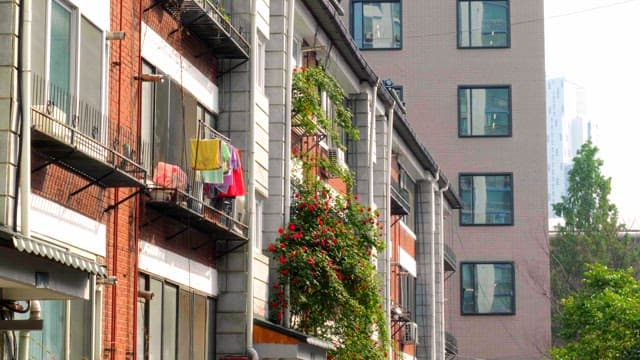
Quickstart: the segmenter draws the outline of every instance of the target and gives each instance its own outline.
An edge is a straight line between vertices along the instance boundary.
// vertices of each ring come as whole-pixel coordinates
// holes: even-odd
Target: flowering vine
[[[358,129],[353,126],[351,113],[345,104],[345,93],[336,80],[325,72],[320,66],[302,67],[294,69],[292,85],[293,92],[292,105],[292,118],[294,125],[302,129],[306,135],[314,134],[319,130],[324,132],[344,151],[344,146],[340,140],[340,131],[344,131],[349,139],[358,140]],[[332,113],[327,113],[322,100],[323,94],[332,105]]]

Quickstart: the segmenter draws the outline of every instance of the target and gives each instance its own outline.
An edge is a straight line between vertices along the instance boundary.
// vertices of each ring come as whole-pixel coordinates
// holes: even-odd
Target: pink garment
[[[186,190],[187,180],[186,174],[179,166],[162,162],[158,162],[154,170],[153,182],[160,187],[173,188],[184,191]]]

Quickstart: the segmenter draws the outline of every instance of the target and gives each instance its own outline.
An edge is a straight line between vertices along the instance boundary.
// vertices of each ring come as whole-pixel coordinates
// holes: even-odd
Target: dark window
[[[404,269],[401,269],[400,276],[400,304],[402,307],[409,315],[413,319],[415,319],[415,314],[416,308],[415,304],[416,292],[416,278],[411,274]]]
[[[510,87],[506,86],[494,87],[458,87],[458,122],[459,136],[463,137],[502,136],[511,136],[511,94]]]
[[[514,268],[513,263],[507,262],[497,262],[495,263],[462,263],[461,268],[462,285],[461,294],[462,314],[472,315],[475,314],[515,314],[515,299]]]
[[[513,225],[513,197],[512,174],[461,174],[459,180],[460,187],[459,190],[463,204],[463,208],[460,213],[460,221],[461,225]]]
[[[360,49],[400,49],[402,46],[402,31],[401,8],[400,0],[374,0],[366,1],[356,0],[352,2],[352,30],[354,39]]]
[[[504,48],[510,46],[509,2],[508,0],[493,1],[471,0],[458,0],[458,46],[461,48]]]
[[[415,215],[415,201],[416,185],[415,181],[411,178],[404,168],[399,165],[399,184],[401,196],[405,198],[409,205],[409,212],[404,219],[405,224],[413,231],[415,230],[416,226],[415,222],[417,218]]]
[[[188,289],[152,278],[146,275],[140,275],[140,287],[155,294],[151,300],[139,302],[139,310],[142,314],[138,315],[139,323],[137,331],[139,337],[137,347],[142,359],[211,359],[215,358],[215,299],[199,295]]]

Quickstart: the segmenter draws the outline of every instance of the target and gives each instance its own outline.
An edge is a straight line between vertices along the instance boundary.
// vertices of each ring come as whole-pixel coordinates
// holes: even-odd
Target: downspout
[[[444,272],[444,194],[449,188],[450,184],[447,180],[445,187],[439,190],[439,238],[438,242],[439,248],[440,267],[441,267],[440,271]],[[444,317],[445,319],[444,304],[444,275],[440,280],[440,292],[442,301],[439,305],[440,309],[440,317],[439,332],[441,337],[439,355],[444,359],[446,338],[445,333],[445,324]]]
[[[368,188],[368,202],[369,206],[373,206],[374,202],[374,186],[373,182],[374,176],[374,148],[375,144],[374,139],[375,135],[376,108],[377,110],[377,92],[380,85],[380,80],[379,77],[376,81],[375,86],[373,90],[373,99],[371,109],[371,115],[368,132],[369,138],[368,150],[369,154],[368,161],[368,171],[369,175]]]
[[[290,153],[292,138],[291,140],[292,112],[292,88],[293,74],[292,61],[294,38],[295,8],[295,0],[288,0],[287,21],[287,52],[285,62],[285,107],[284,152],[283,156],[284,162],[284,181],[283,222],[287,222],[290,218],[291,190],[291,151]],[[285,310],[284,322],[285,326],[289,326],[290,317],[288,307]]]
[[[431,178],[430,183],[429,199],[430,201],[430,213],[429,215],[431,219],[429,232],[430,250],[431,248],[429,263],[430,261],[430,270],[431,280],[429,285],[430,287],[430,294],[432,309],[430,319],[432,334],[431,332],[430,347],[431,359],[436,359],[436,314],[436,299],[435,288],[436,281],[435,252],[436,216],[435,212],[436,208],[435,203],[435,194],[437,190],[440,173],[438,168],[435,175],[435,178]]]
[[[393,127],[396,102],[394,101],[389,109],[388,120],[389,125],[387,135],[387,157],[386,181],[386,210],[387,208],[385,219],[387,225],[385,228],[387,243],[385,250],[384,249],[385,255],[386,266],[385,264],[386,277],[384,280],[386,284],[385,291],[385,306],[386,316],[390,316],[391,304],[391,259],[392,261],[391,245],[393,240],[391,230],[391,183],[390,179],[392,166]],[[391,335],[391,322],[387,321],[387,331],[390,337]],[[392,349],[388,349],[390,354]],[[390,342],[391,347],[392,342]]]
[[[247,353],[252,360],[259,360],[257,352],[253,347],[253,283],[254,275],[253,271],[254,253],[254,247],[253,243],[256,231],[261,231],[261,229],[255,229],[255,184],[253,180],[255,175],[255,120],[255,102],[256,76],[257,26],[256,20],[257,0],[251,0],[250,7],[251,39],[249,78],[249,113],[251,121],[249,121],[248,151],[247,164],[249,164],[248,171],[247,201],[245,207],[249,220],[249,229],[254,229],[249,234],[249,242],[247,245],[247,280],[246,284],[247,288],[246,310],[246,335]]]
[[[20,166],[19,170],[20,178],[20,192],[21,234],[28,239],[31,235],[29,220],[29,211],[31,196],[31,108],[32,96],[31,42],[32,22],[32,7],[31,0],[23,0],[21,5],[22,17],[21,49],[22,55],[20,64],[21,70],[21,103],[22,121],[20,151]],[[29,359],[29,354],[30,332],[27,330],[20,331],[19,360],[25,360]],[[37,301],[30,301],[30,319],[40,319],[40,303]]]

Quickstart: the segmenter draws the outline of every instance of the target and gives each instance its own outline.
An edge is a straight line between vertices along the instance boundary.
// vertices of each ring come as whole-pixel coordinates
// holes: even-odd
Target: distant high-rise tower
[[[572,160],[583,143],[589,139],[593,140],[595,128],[592,122],[586,119],[586,91],[582,86],[561,77],[547,80],[546,90],[547,108],[547,150],[548,194],[550,227],[554,227],[560,221],[553,211],[553,204],[560,202],[568,190],[568,173],[572,166]]]

